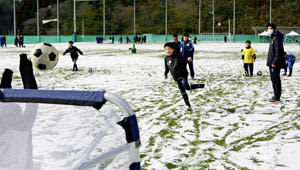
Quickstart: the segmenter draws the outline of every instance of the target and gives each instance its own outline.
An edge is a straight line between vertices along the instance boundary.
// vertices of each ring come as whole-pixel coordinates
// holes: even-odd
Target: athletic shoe
[[[208,92],[211,92],[211,88],[207,81],[205,83],[205,87]]]
[[[278,102],[282,101],[281,100],[275,97],[271,97],[273,98],[269,99],[269,101],[274,103]]]
[[[188,106],[187,106],[186,110],[188,111],[192,111],[192,107]]]

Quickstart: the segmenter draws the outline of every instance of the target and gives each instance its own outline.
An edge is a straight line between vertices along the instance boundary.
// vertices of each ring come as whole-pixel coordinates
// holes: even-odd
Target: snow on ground
[[[172,79],[163,80],[164,66],[163,59],[164,55],[163,44],[136,45],[137,54],[131,54],[129,49],[132,45],[108,45],[110,44],[100,45],[92,43],[78,43],[74,45],[83,50],[84,56],[79,57],[78,66],[81,71],[71,72],[72,64],[69,56],[60,56],[59,63],[52,71],[35,73],[40,89],[104,90],[118,94],[125,98],[135,111],[138,118],[142,143],[141,150],[141,162],[143,169],[285,169],[297,169],[300,165],[300,131],[300,102],[299,98],[300,78],[300,66],[298,61],[295,65],[294,76],[290,78],[286,77],[282,78],[283,91],[282,102],[275,104],[269,103],[268,99],[272,96],[272,89],[267,67],[265,67],[268,44],[251,44],[257,54],[257,60],[254,67],[255,72],[262,71],[264,76],[250,78],[242,76],[243,68],[240,56],[240,50],[244,47],[244,43],[203,43],[196,45],[195,65],[196,79],[190,83],[201,83],[208,80],[213,88],[211,93],[204,90],[197,90],[188,92],[193,109],[192,113],[184,111],[185,107],[178,88]],[[100,129],[102,124],[97,122],[98,116],[87,117],[85,112],[82,116],[77,110],[75,115],[70,109],[63,109],[59,112],[50,106],[44,108],[38,116],[33,129],[33,146],[40,144],[36,152],[35,161],[42,162],[41,155],[53,149],[64,150],[70,149],[76,150],[79,146],[71,146],[78,144],[82,147],[87,143],[70,140],[80,135],[80,139],[90,138]],[[0,69],[11,68],[14,72],[14,87],[23,88],[18,69],[19,53],[28,53],[32,45],[27,45],[25,49],[15,48],[0,49],[1,60]],[[56,161],[61,158],[69,161],[75,159],[71,153],[65,154],[61,152],[52,154],[47,158]],[[300,57],[300,47],[293,44],[287,44],[284,49],[289,53],[293,53]],[[67,48],[67,44],[54,44],[61,54]],[[40,163],[39,166],[48,169],[53,167]],[[62,143],[55,142],[56,137],[61,139]],[[58,166],[64,164],[58,161]],[[54,112],[48,116],[47,112]],[[63,120],[69,122],[64,125]]]

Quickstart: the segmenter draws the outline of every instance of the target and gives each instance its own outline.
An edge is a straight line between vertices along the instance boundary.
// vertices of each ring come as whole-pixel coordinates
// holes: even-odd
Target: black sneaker
[[[269,99],[269,101],[274,103],[282,101],[279,99],[281,98],[271,97],[273,98]]]

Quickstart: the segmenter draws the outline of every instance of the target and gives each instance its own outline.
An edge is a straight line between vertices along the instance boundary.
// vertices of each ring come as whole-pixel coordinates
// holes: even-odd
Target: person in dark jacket
[[[227,43],[227,36],[225,34],[224,38],[224,42]]]
[[[283,34],[280,32],[276,30],[276,25],[270,22],[267,26],[270,39],[269,52],[268,50],[267,66],[269,67],[271,80],[272,82],[274,92],[274,96],[270,99],[270,102],[276,102],[280,101],[280,99],[282,91],[280,75],[280,69],[284,68],[285,64],[284,50],[283,43]]]
[[[7,47],[6,38],[6,36],[4,34],[2,38],[4,46]]]
[[[174,53],[176,55],[180,55],[181,53],[182,45],[180,41],[178,41],[178,35],[176,34],[174,34],[173,37]]]
[[[180,90],[188,111],[191,111],[191,104],[190,104],[186,90],[190,90],[200,88],[208,88],[206,89],[210,91],[210,89],[207,83],[203,84],[191,84],[191,86],[188,82],[188,74],[186,66],[187,60],[179,55],[174,53],[174,46],[173,42],[169,42],[164,45],[165,51],[167,55],[164,59],[165,63],[165,71],[164,76],[166,80],[168,77],[168,73],[171,72],[171,74],[175,82],[177,83]]]
[[[183,37],[184,41],[182,43],[182,49],[181,56],[187,60],[188,61],[187,63],[189,67],[190,73],[192,80],[194,80],[194,73],[195,75],[194,71],[193,62],[194,52],[194,48],[193,43],[189,40],[189,36],[186,32]]]
[[[284,54],[286,62],[285,65],[284,69],[284,73],[283,76],[286,76],[287,74],[287,70],[289,67],[289,72],[288,77],[291,77],[292,76],[293,66],[296,60],[296,57],[292,54],[288,54],[285,52]]]
[[[16,36],[14,40],[14,43],[17,48],[19,44],[19,40],[17,36]]]
[[[24,37],[25,36],[21,35],[19,37],[19,47],[25,47],[24,44]]]
[[[3,37],[0,37],[0,44],[2,48],[4,46]]]
[[[65,52],[62,54],[65,55],[66,53],[70,53],[71,57],[72,60],[74,64],[73,67],[72,71],[78,71],[77,63],[76,63],[78,59],[78,54],[79,52],[82,56],[83,54],[81,50],[80,50],[75,46],[73,46],[73,41],[69,41],[69,48],[67,48]]]

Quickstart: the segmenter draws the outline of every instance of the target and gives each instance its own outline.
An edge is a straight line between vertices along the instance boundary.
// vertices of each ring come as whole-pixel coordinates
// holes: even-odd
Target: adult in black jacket
[[[65,52],[62,54],[65,55],[66,53],[70,53],[72,61],[73,61],[74,65],[73,66],[73,70],[71,71],[78,71],[78,68],[76,63],[78,59],[78,54],[79,52],[82,56],[83,54],[81,50],[80,50],[75,46],[73,46],[73,42],[71,41],[69,41],[69,48],[67,48]]]
[[[174,44],[171,42],[169,42],[164,45],[165,51],[167,55],[164,60],[165,60],[165,71],[164,75],[166,80],[168,78],[168,74],[170,71],[173,78],[176,82],[177,83],[180,90],[183,98],[187,107],[187,110],[191,111],[191,104],[190,104],[186,90],[190,90],[199,88],[203,88],[206,87],[209,91],[210,89],[207,83],[205,84],[191,84],[191,86],[188,82],[188,72],[186,67],[187,61],[188,60],[184,58],[177,54],[174,54]]]
[[[283,34],[276,30],[276,25],[272,23],[271,23],[267,25],[268,29],[268,33],[271,39],[270,42],[267,61],[267,66],[269,67],[271,80],[272,82],[274,93],[274,97],[270,98],[270,102],[276,102],[280,101],[281,94],[282,90],[281,84],[280,73],[280,69],[284,68],[285,62],[284,54],[283,39]]]

